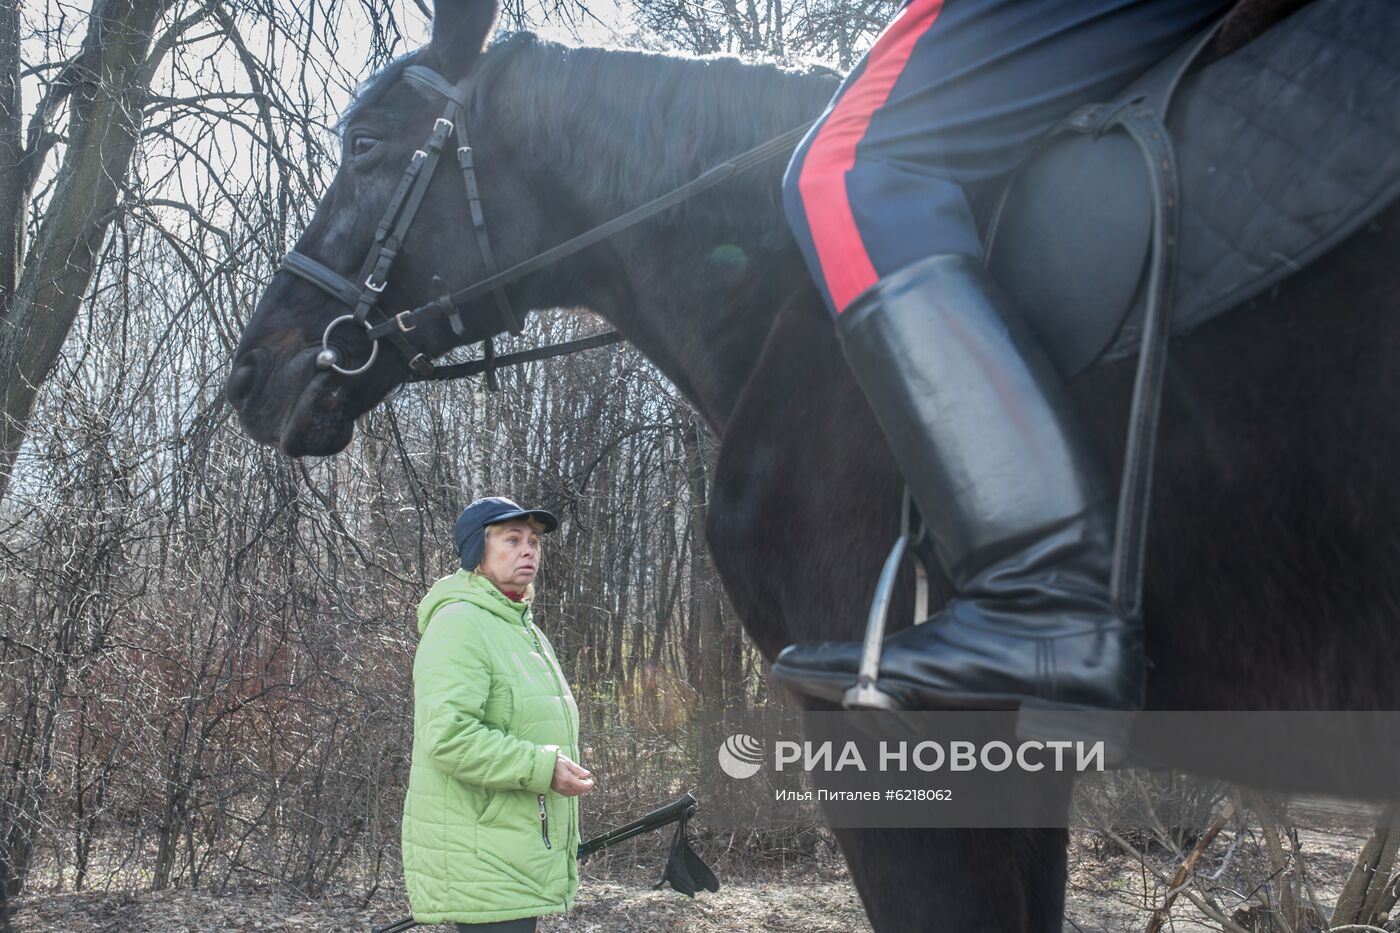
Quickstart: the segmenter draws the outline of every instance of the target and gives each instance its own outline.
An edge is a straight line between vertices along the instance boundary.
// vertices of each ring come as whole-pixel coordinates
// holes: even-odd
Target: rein
[[[491,338],[484,338],[482,358],[443,366],[434,365],[434,355],[420,350],[409,335],[433,315],[444,314],[456,336],[466,333],[460,310],[469,302],[492,292],[504,331],[519,335],[523,331],[503,291],[503,287],[629,228],[792,148],[809,128],[802,125],[710,169],[688,183],[498,273],[483,214],[466,125],[468,77],[454,85],[427,67],[412,65],[404,70],[404,78],[447,99],[447,106],[424,145],[414,153],[376,231],[376,236],[358,276],[363,285],[358,285],[318,261],[292,250],[283,257],[278,269],[300,277],[353,310],[332,320],[324,332],[316,366],[350,376],[366,373],[377,358],[380,340],[389,340],[408,365],[410,382],[439,381],[485,374],[490,388],[496,388],[495,371],[499,367],[549,358],[616,343],[623,339],[616,331],[497,358]],[[442,155],[449,134],[457,135],[457,158],[466,189],[472,223],[488,277],[415,308],[390,315],[377,304]],[[331,333],[344,322],[361,325],[372,345],[369,357],[355,369],[342,367],[341,351],[330,343]]]

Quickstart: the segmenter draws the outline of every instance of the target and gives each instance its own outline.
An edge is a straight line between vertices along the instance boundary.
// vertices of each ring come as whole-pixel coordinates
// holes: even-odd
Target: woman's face
[[[516,520],[493,525],[488,528],[480,572],[501,590],[519,593],[534,581],[539,565],[539,535],[524,521]]]

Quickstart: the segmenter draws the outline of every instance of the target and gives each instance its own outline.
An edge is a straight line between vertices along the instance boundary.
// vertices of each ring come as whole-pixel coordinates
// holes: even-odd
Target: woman
[[[531,620],[530,606],[539,565],[540,535],[557,529],[558,521],[548,511],[523,509],[508,498],[477,499],[460,514],[453,531],[462,569],[437,581],[417,609],[421,638],[414,662],[414,741],[403,825],[403,862],[413,916],[419,924],[454,922],[466,933],[533,933],[538,915],[569,911],[577,888],[578,796],[594,787],[590,773],[578,765],[578,710],[551,645]]]

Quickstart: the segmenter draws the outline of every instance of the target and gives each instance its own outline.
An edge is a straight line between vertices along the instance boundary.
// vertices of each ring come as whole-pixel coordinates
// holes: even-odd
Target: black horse
[[[1393,660],[1400,652],[1400,485],[1392,476],[1399,450],[1400,268],[1392,261],[1400,211],[1392,210],[1264,300],[1235,311],[1174,345],[1161,431],[1146,600],[1151,669],[1149,703],[1155,709],[1398,709]],[[859,638],[881,560],[897,532],[901,482],[805,273],[780,209],[780,164],[769,164],[507,288],[515,308],[587,307],[611,322],[673,381],[722,439],[707,532],[727,593],[765,657],[798,640]],[[474,75],[468,114],[485,216],[499,266],[508,266],[679,185],[715,163],[816,117],[834,90],[834,79],[742,63],[561,47],[519,34],[479,55],[493,12],[483,4],[442,3],[429,47],[379,74],[344,118],[344,162],[296,249],[352,277],[409,158],[442,111],[443,99],[402,78],[407,64],[426,64],[451,81]],[[1061,830],[840,830],[836,833],[876,930],[1058,931],[1062,916],[1066,834]],[[347,446],[355,418],[378,403],[409,374],[398,355],[384,352],[362,376],[343,376],[315,365],[325,328],[347,309],[301,278],[275,277],[243,334],[227,392],[248,434],[293,456],[333,454]],[[381,300],[386,309],[414,307],[438,296],[437,273],[455,289],[484,277],[461,176],[445,167],[437,172]],[[1088,371],[1071,388],[1109,463],[1119,460],[1133,366],[1126,362]],[[464,334],[453,334],[443,319],[419,327],[414,341],[436,353],[502,329],[490,296],[466,310]],[[364,360],[369,346],[342,331],[347,359]]]

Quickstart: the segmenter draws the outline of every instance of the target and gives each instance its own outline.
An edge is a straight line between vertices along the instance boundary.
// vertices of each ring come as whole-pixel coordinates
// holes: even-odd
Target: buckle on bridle
[[[416,329],[416,325],[409,324],[405,324],[405,317],[411,314],[410,310],[404,310],[395,315],[394,319],[401,333],[407,333]]]
[[[434,127],[434,131],[441,129],[445,123],[447,133],[450,132],[454,129],[454,125],[452,121],[444,117],[439,117],[435,120]]]
[[[376,286],[371,275],[364,281],[364,287],[375,294],[381,294],[387,287],[387,279],[385,282],[381,283]]]

